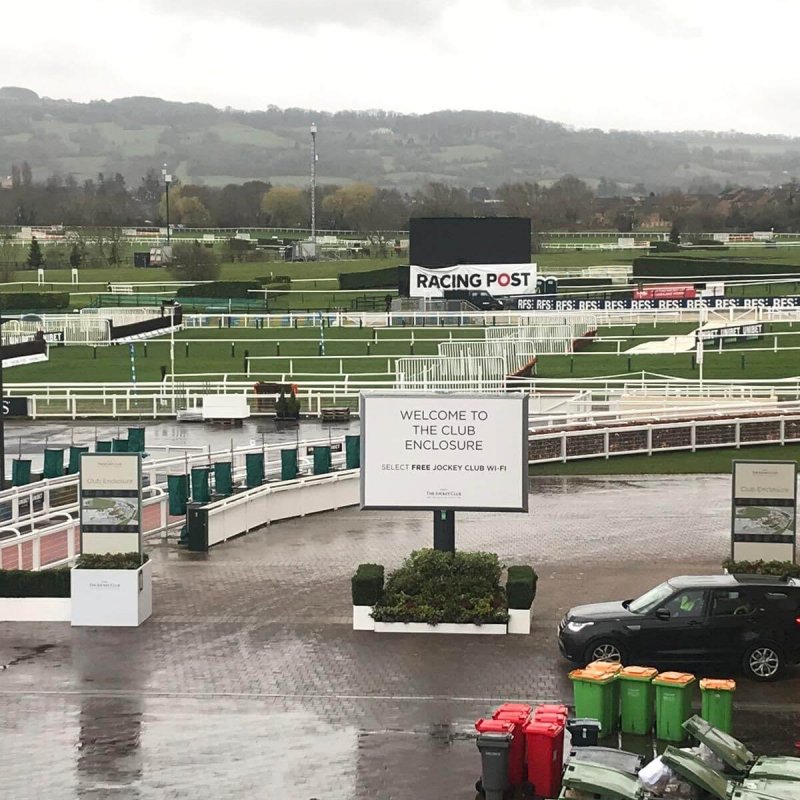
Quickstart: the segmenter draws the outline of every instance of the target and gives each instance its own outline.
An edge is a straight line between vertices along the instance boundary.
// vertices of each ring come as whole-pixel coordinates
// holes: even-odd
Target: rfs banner
[[[532,263],[524,264],[481,264],[461,265],[432,269],[411,265],[409,270],[410,288],[409,293],[411,297],[442,298],[447,291],[484,291],[494,296],[518,295],[536,292],[537,265]]]

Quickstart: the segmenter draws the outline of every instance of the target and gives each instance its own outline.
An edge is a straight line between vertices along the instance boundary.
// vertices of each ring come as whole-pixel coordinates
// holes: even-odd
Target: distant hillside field
[[[169,102],[155,98],[136,97],[86,103],[41,98],[31,90],[8,86],[0,90],[0,174],[9,175],[12,164],[28,161],[38,182],[55,173],[81,180],[119,172],[133,185],[150,169],[166,162],[181,181],[211,185],[258,179],[278,184],[305,185],[309,171],[310,123],[318,124],[318,178],[323,184],[361,181],[408,191],[432,180],[468,188],[522,181],[549,182],[570,173],[596,186],[602,177],[619,183],[622,188],[657,190],[673,187],[685,189],[700,181],[750,186],[775,185],[800,174],[800,138],[705,132],[643,133],[578,130],[528,115],[478,111],[443,111],[421,115],[404,115],[381,111],[328,113],[271,107],[257,112],[221,110],[205,104]]]

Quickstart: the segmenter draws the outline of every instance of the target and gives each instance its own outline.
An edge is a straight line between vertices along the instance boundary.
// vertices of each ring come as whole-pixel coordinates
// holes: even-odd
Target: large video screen
[[[410,219],[409,264],[422,267],[443,267],[461,264],[497,264],[528,263],[531,259],[531,222],[529,218],[511,217],[471,218],[449,217],[419,217]]]

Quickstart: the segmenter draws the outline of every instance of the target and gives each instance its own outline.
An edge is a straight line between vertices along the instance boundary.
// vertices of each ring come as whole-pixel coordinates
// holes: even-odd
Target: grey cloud
[[[219,18],[248,22],[259,28],[290,30],[300,33],[325,25],[338,24],[351,28],[407,28],[424,30],[423,26],[435,24],[447,7],[455,4],[456,0],[228,0],[224,3],[217,0],[172,0],[166,5],[158,0],[143,0],[162,14],[166,13],[188,19]]]

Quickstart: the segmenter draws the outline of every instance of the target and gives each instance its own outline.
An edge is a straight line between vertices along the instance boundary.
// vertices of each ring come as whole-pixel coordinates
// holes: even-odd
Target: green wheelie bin
[[[696,681],[695,676],[689,673],[673,672],[659,673],[652,681],[656,688],[656,734],[658,739],[673,742],[683,742],[686,738],[686,732],[683,728],[683,723],[692,716],[691,708],[693,688]]]
[[[728,734],[732,733],[733,697],[736,687],[735,681],[728,679],[700,679],[701,699],[701,717],[718,729]]]
[[[658,672],[654,667],[629,666],[622,669],[618,674],[620,694],[620,706],[621,728],[622,733],[645,735],[651,733],[655,719],[655,687],[652,682]]]
[[[575,717],[599,720],[601,726],[600,733],[601,737],[607,736],[616,731],[618,710],[615,706],[615,684],[617,677],[616,673],[587,669],[575,669],[568,674],[573,686]]]

